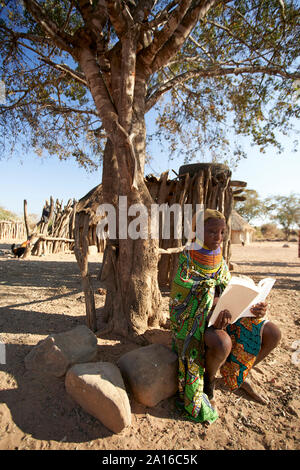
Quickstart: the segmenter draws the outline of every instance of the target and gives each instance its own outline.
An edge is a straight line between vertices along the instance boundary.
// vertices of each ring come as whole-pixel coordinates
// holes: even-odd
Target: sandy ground
[[[82,410],[66,393],[63,380],[27,371],[24,365],[24,358],[36,343],[50,334],[65,331],[85,322],[85,307],[78,267],[73,254],[51,255],[20,260],[11,258],[9,241],[0,243],[0,342],[6,345],[6,364],[0,364],[0,450],[16,449],[23,450],[89,449],[96,450],[156,450],[249,449],[294,450],[300,448],[299,439],[300,404],[299,393],[299,371],[300,353],[293,351],[293,343],[298,340],[300,349],[300,291],[300,259],[297,252],[297,243],[290,243],[288,248],[283,247],[283,242],[258,242],[248,246],[233,246],[232,261],[237,264],[234,273],[250,275],[256,282],[267,276],[276,276],[276,283],[270,295],[270,309],[269,318],[279,326],[282,332],[281,344],[251,373],[252,381],[269,400],[267,405],[258,404],[241,391],[230,393],[218,377],[216,395],[220,417],[214,424],[208,427],[183,420],[175,408],[173,397],[162,402],[153,408],[148,408],[134,401],[130,395],[133,423],[118,434],[113,434],[97,420]],[[138,346],[115,337],[104,336],[98,338],[98,360],[116,362],[121,355]],[[96,305],[99,309],[104,303],[104,296],[98,293],[96,278],[101,260],[98,255],[89,258],[89,264],[96,292]],[[169,345],[170,333],[164,329],[147,332],[151,342],[159,341]],[[164,301],[167,310],[168,296],[164,294]]]

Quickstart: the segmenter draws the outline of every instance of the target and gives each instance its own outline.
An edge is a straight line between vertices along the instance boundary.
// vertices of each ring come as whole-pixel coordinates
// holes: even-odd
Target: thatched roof
[[[244,220],[242,216],[239,215],[237,211],[233,210],[231,216],[231,229],[235,231],[255,231],[255,230],[248,222]]]
[[[103,185],[99,184],[88,192],[88,193],[77,202],[76,208],[76,212],[85,212],[89,214],[91,218],[92,223],[94,219],[96,220],[97,219],[96,214],[97,209],[100,204],[101,204],[102,200],[102,186]]]
[[[89,209],[96,209],[102,199],[102,186],[103,185],[99,184],[88,192],[87,194],[78,201],[77,207],[77,211],[81,211]]]

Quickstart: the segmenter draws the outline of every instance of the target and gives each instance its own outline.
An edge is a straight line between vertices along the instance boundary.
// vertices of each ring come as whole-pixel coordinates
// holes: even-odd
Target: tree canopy
[[[170,154],[175,155],[178,150],[185,159],[235,160],[244,155],[240,136],[247,136],[264,151],[270,143],[282,151],[279,132],[288,134],[299,114],[297,87],[299,77],[299,8],[293,0],[242,1],[184,0],[180,1],[120,0],[0,0],[0,79],[5,87],[5,100],[0,101],[0,123],[2,130],[0,144],[8,149],[24,145],[40,153],[45,150],[62,158],[74,157],[80,164],[88,168],[98,167],[107,137],[110,132],[91,93],[91,82],[82,69],[79,52],[84,46],[91,52],[113,108],[117,106],[111,92],[114,56],[120,55],[125,66],[121,79],[129,100],[134,93],[136,70],[142,66],[147,78],[147,87],[144,112],[155,109],[157,117],[156,135],[148,138],[165,139],[169,145]]]
[[[0,220],[12,221],[16,221],[18,220],[18,216],[14,213],[6,209],[2,206],[0,206]]]
[[[235,202],[235,208],[240,215],[249,222],[254,219],[263,217],[264,213],[264,206],[263,202],[259,197],[257,191],[253,190],[246,189],[243,194],[245,194],[246,200],[242,202]]]
[[[289,237],[291,229],[294,228],[300,228],[300,194],[291,193],[289,196],[285,196],[279,195],[267,197],[264,202],[266,213],[270,218],[272,220],[278,223],[282,226],[284,232],[287,238]]]
[[[292,193],[289,195],[272,195],[262,199],[260,198],[258,193],[254,190],[245,190],[246,201],[240,202],[236,202],[235,207],[238,213],[250,223],[255,219],[268,220],[279,224],[287,237],[289,236],[291,229],[300,227],[300,194]],[[265,230],[276,230],[276,225],[269,222],[262,225]]]

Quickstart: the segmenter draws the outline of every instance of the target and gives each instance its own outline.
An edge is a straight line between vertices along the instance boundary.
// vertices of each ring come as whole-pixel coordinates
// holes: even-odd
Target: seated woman
[[[214,400],[214,387],[215,375],[219,369],[224,381],[231,390],[242,388],[258,401],[263,402],[262,398],[256,394],[246,379],[251,368],[267,356],[277,345],[281,336],[280,331],[276,325],[264,319],[267,307],[266,303],[257,304],[251,310],[255,317],[245,317],[230,325],[231,315],[227,310],[221,311],[213,326],[207,327],[209,318],[218,299],[228,283],[231,277],[221,251],[221,246],[226,228],[225,217],[218,211],[207,209],[204,213],[204,223],[203,246],[185,250],[180,254],[178,269],[172,285],[170,297],[170,316],[174,350],[178,353],[179,365],[179,398],[178,405],[184,410],[186,417],[199,422],[214,422],[218,416]]]

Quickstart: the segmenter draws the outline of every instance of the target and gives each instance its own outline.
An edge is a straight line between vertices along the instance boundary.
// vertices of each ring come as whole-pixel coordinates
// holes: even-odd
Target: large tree
[[[259,218],[263,217],[264,209],[264,204],[259,198],[257,191],[253,190],[246,189],[242,192],[245,197],[245,201],[237,201],[234,206],[234,207],[239,214],[250,223],[252,219]]]
[[[103,151],[103,200],[117,206],[119,195],[127,196],[128,207],[139,202],[149,209],[152,201],[144,181],[146,142],[145,114],[157,106],[158,139],[163,131],[173,153],[177,145],[190,156],[210,153],[212,159],[232,154],[237,158],[242,152],[239,140],[229,142],[229,136],[249,136],[264,150],[268,143],[281,147],[276,130],[287,132],[299,110],[296,100],[292,98],[293,85],[298,77],[296,59],[299,55],[299,12],[294,1],[272,0],[265,1],[173,0],[25,0],[20,2],[2,0],[0,30],[1,76],[6,88],[6,101],[0,110],[1,124],[4,130],[2,144],[16,146],[20,139],[40,151],[44,149],[63,158],[73,155],[82,165],[99,165],[99,154]],[[109,245],[106,255],[111,268],[106,275],[108,290],[106,305],[108,323],[116,333],[138,335],[159,318],[161,297],[157,281],[158,241],[154,239],[123,239],[117,236],[118,240]]]
[[[287,240],[288,240],[292,228],[296,229],[300,227],[300,194],[291,193],[289,196],[275,195],[269,197],[264,200],[265,212],[268,217],[272,220],[279,223],[283,229]]]

